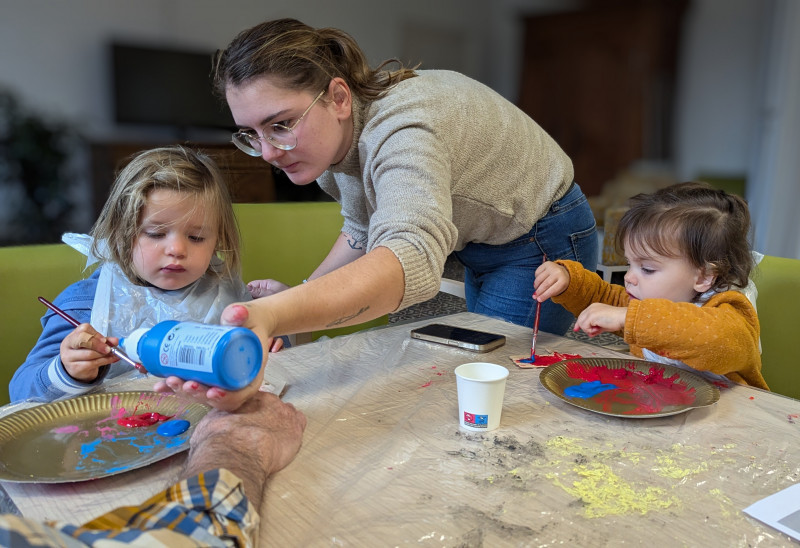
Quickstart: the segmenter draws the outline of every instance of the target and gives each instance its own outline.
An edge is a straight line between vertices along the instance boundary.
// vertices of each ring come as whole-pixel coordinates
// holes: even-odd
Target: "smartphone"
[[[506,338],[502,335],[463,328],[442,324],[435,323],[411,330],[410,336],[413,338],[453,346],[475,352],[487,352],[505,344]]]

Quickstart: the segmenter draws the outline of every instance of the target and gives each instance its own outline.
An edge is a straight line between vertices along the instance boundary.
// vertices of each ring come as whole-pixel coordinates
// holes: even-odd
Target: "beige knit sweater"
[[[463,75],[447,71],[418,71],[418,76],[401,82],[380,99],[365,105],[353,98],[354,136],[352,146],[344,159],[321,176],[318,184],[341,204],[345,219],[343,231],[366,243],[367,252],[379,245],[389,248],[398,258],[405,273],[405,293],[399,309],[432,298],[437,293],[446,258],[454,250],[460,250],[468,243],[504,244],[524,234],[547,212],[551,203],[565,194],[573,180],[572,162],[549,135],[528,116],[490,88]]]

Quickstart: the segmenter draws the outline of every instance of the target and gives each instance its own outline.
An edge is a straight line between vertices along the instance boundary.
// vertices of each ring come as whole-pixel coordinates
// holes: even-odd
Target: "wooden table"
[[[262,513],[261,544],[272,546],[602,546],[618,545],[701,546],[779,546],[793,543],[789,538],[743,513],[741,509],[800,480],[800,401],[739,385],[723,389],[719,402],[711,406],[661,418],[635,419],[596,414],[568,404],[547,391],[539,382],[540,369],[519,369],[507,356],[530,353],[530,329],[464,312],[436,321],[506,334],[507,345],[482,355],[408,338],[409,329],[424,322],[395,326],[296,347],[269,358],[269,375],[289,383],[284,398],[305,412],[309,420],[302,450],[294,462],[271,480]],[[4,484],[24,515],[53,517],[78,498],[99,513],[105,505],[135,502],[164,487],[170,473],[177,473],[182,459],[174,459],[112,478],[68,486]],[[510,368],[500,429],[483,434],[459,430],[454,367],[469,361],[490,361]],[[616,352],[542,332],[538,342],[542,348],[584,356],[621,357]],[[45,507],[44,515],[33,510],[37,504]]]

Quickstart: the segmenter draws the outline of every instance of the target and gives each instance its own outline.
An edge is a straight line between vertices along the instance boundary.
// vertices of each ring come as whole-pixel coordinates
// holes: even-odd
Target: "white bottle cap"
[[[139,362],[140,358],[138,354],[138,345],[142,336],[149,331],[149,328],[142,327],[135,330],[127,337],[121,339],[120,342],[121,349],[133,360]]]

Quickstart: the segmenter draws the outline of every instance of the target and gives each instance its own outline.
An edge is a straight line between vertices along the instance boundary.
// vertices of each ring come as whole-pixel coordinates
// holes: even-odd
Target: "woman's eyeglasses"
[[[277,123],[266,126],[263,131],[263,135],[259,136],[254,130],[241,130],[232,134],[232,142],[242,151],[251,156],[257,157],[262,155],[262,141],[265,141],[274,147],[281,150],[293,150],[297,145],[297,138],[293,131],[317,102],[322,97],[326,90],[322,90],[309,106],[295,122],[290,127]]]

